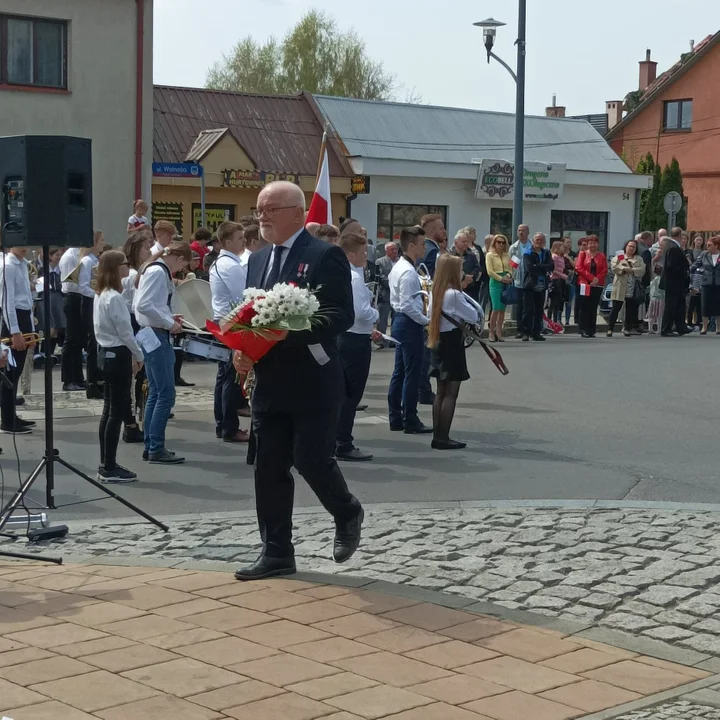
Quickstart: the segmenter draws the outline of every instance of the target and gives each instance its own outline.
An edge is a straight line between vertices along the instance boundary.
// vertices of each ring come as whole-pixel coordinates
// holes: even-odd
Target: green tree
[[[661,172],[661,165],[655,164],[653,172],[653,185],[649,192],[644,210],[644,221],[641,213],[641,229],[644,230],[656,231],[666,225],[666,221],[661,218],[660,211],[662,211],[662,200],[660,196]]]
[[[295,93],[303,91],[321,94],[381,100],[392,99],[396,78],[385,70],[382,63],[371,60],[367,55],[365,42],[353,31],[342,32],[334,19],[324,13],[313,10],[306,14],[280,43],[273,37],[261,45],[249,36],[241,40],[229,55],[210,69],[207,76],[206,88],[257,93]]]
[[[649,211],[652,206],[651,200],[652,188],[641,191],[639,214],[640,231],[655,230],[655,219]],[[651,153],[647,153],[647,155],[640,160],[635,171],[639,174],[650,175],[655,175],[655,163]],[[655,187],[655,181],[652,186]]]
[[[663,169],[660,187],[661,206],[660,210],[665,219],[664,223],[667,223],[667,214],[662,205],[662,201],[667,193],[673,191],[678,192],[685,201],[683,189],[682,173],[678,161],[674,156],[670,163]],[[683,202],[683,207],[678,213],[674,224],[686,230],[687,224],[685,204]]]
[[[627,94],[624,100],[624,106],[623,108],[626,113],[629,114],[635,110],[638,106],[642,100],[643,94],[644,96],[644,91],[640,90],[635,90]]]

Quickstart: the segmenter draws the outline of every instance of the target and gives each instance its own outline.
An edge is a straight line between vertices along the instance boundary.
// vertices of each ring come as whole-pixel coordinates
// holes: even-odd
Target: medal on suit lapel
[[[297,278],[307,279],[308,265],[308,264],[301,263],[298,267],[297,274]]]

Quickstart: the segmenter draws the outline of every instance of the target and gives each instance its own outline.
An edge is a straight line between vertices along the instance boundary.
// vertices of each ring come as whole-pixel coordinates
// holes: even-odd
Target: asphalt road
[[[356,443],[376,456],[372,463],[342,465],[351,489],[365,502],[380,502],[518,499],[585,499],[648,500],[720,503],[717,452],[719,402],[716,373],[720,338],[715,336],[662,339],[657,337],[625,338],[618,334],[613,340],[555,337],[542,344],[511,341],[500,346],[511,374],[503,378],[477,345],[468,351],[472,379],[462,386],[453,435],[468,442],[467,450],[449,453],[430,450],[428,437],[389,433],[386,420],[386,391],[393,360],[392,351],[375,352],[365,400],[371,407],[358,416]],[[163,516],[187,513],[253,509],[252,469],[245,464],[245,447],[216,441],[211,411],[206,407],[178,413],[168,430],[168,446],[187,456],[187,464],[166,469],[139,461],[141,446],[120,444],[120,462],[141,474],[137,484],[113,488],[151,513]],[[57,420],[56,444],[63,457],[83,471],[94,475],[97,465],[97,417]],[[128,510],[112,499],[64,507],[51,515],[56,520],[129,516]],[[97,490],[59,467],[56,482],[56,504],[65,505],[99,497]],[[17,438],[22,477],[27,475],[43,453],[43,433]],[[17,487],[18,473],[10,437],[0,439],[6,492]],[[199,364],[188,367],[185,376],[209,390],[213,382],[214,367]],[[315,497],[300,478],[296,486],[296,505],[316,505]],[[44,480],[42,476],[29,496],[37,502],[44,500]],[[423,419],[430,422],[430,408],[422,408]]]

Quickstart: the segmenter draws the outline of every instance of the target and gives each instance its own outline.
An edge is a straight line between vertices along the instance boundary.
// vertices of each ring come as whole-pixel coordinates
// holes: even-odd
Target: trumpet
[[[79,283],[79,276],[81,265],[81,263],[77,263],[79,264],[69,273],[64,277],[61,278],[61,282],[65,283],[65,282],[77,284]]]
[[[31,333],[25,333],[21,335],[27,344],[37,344],[40,340],[40,334],[33,332]],[[6,345],[10,345],[12,342],[12,337],[7,337],[5,338],[0,338],[0,343]]]
[[[422,293],[424,313],[426,315],[428,314],[429,306],[429,295],[432,289],[433,282],[428,268],[424,263],[420,263],[417,269],[418,274],[420,278]]]

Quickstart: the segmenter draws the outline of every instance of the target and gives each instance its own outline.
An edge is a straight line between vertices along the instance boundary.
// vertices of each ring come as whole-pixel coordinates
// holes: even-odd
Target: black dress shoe
[[[468,444],[466,443],[449,439],[447,440],[433,440],[430,446],[434,449],[443,450],[457,450],[465,448]]]
[[[235,573],[235,579],[242,581],[247,581],[258,580],[278,576],[290,575],[296,573],[296,566],[294,557],[276,558],[268,557],[263,555],[251,566],[239,569]]]
[[[404,434],[429,434],[433,432],[433,428],[420,423],[419,425],[409,426],[404,429]]]
[[[361,412],[367,410],[369,406],[368,404],[361,404],[357,406],[356,411]]]
[[[177,378],[179,379],[174,384],[178,387],[194,387],[195,383],[188,382],[181,378]]]
[[[336,531],[333,552],[333,558],[336,563],[342,563],[348,560],[355,552],[360,544],[362,523],[364,519],[364,510],[361,508],[357,516],[352,520],[341,524],[336,527]]]
[[[15,402],[16,406],[23,406],[25,403],[25,398],[21,396],[19,397],[17,397]]]
[[[370,461],[373,459],[373,455],[362,451],[358,447],[353,447],[349,450],[345,451],[337,451],[335,455],[338,460],[353,461],[357,462]]]
[[[18,427],[27,428],[33,427],[36,425],[36,421],[28,421],[16,416],[15,423]]]
[[[400,432],[404,430],[404,427],[401,425],[390,425],[390,431],[393,432]]]

